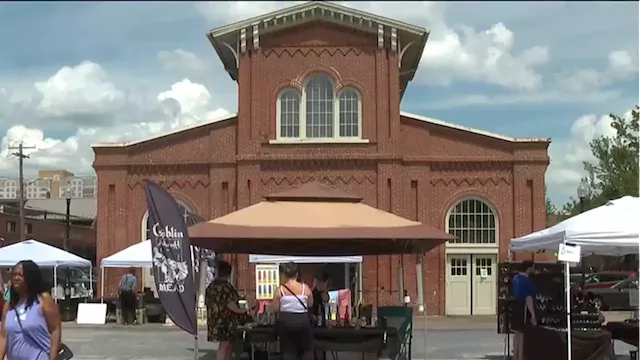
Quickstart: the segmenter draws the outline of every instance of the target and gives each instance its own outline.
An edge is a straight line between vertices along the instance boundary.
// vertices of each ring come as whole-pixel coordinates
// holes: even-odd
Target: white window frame
[[[294,88],[286,88],[281,90],[277,95],[276,108],[276,139],[269,142],[273,144],[284,143],[368,143],[368,139],[363,139],[362,128],[362,94],[357,89],[350,87],[343,88],[335,92],[335,83],[330,76],[314,74],[306,79],[302,87],[302,91]],[[313,138],[306,137],[306,89],[309,81],[318,76],[323,76],[329,81],[334,89],[333,108],[333,137]],[[289,91],[295,91],[300,96],[299,113],[299,129],[300,127],[299,137],[281,137],[281,95]],[[341,95],[345,91],[352,91],[356,94],[358,102],[358,137],[342,137],[339,135],[340,127],[340,104],[339,100]]]
[[[472,200],[479,201],[483,203],[490,209],[493,214],[495,222],[495,243],[456,243],[447,241],[446,246],[448,248],[498,248],[500,241],[500,234],[499,230],[500,228],[499,217],[495,207],[491,203],[484,199],[477,197],[466,197],[457,201],[451,206],[446,215],[445,219],[445,231],[449,234],[449,220],[451,215],[452,217],[452,212],[458,204],[468,200]]]

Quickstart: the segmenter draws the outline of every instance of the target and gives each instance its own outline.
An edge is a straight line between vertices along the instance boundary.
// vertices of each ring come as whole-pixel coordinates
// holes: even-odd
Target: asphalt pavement
[[[153,324],[134,327],[107,325],[102,327],[73,325],[63,327],[63,339],[72,349],[75,354],[74,360],[189,360],[194,359],[194,338],[176,328]],[[417,360],[421,359],[438,360],[497,360],[503,358],[504,338],[489,329],[472,330],[428,330],[426,338],[427,356],[424,355],[424,333],[418,330],[414,331],[412,358]],[[206,331],[201,331],[199,345],[199,360],[216,360],[215,350],[218,345],[206,341]],[[615,350],[622,360],[633,348],[623,343],[615,343]]]

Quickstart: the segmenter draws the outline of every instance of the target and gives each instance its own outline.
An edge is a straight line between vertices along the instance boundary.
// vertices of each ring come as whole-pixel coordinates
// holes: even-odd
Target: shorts
[[[513,311],[511,315],[511,330],[521,332],[527,327],[532,325],[531,322],[531,316],[530,312],[526,308],[526,304],[523,302],[515,302],[513,307]]]

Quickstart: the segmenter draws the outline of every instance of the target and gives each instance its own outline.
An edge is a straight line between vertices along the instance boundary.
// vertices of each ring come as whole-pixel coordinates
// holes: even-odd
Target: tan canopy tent
[[[362,255],[424,253],[454,237],[446,233],[424,224],[406,219],[361,203],[362,198],[338,191],[320,183],[313,182],[291,190],[267,196],[264,201],[213,220],[189,227],[189,235],[194,245],[223,253],[275,254],[300,256],[313,255]]]

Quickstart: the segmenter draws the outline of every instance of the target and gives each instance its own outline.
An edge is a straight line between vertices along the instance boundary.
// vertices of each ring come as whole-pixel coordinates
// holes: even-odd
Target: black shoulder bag
[[[70,348],[65,344],[61,342],[59,351],[56,360],[68,360],[72,359],[74,355]],[[21,329],[23,336],[28,337],[31,342],[38,347],[39,347],[38,343],[26,332],[25,332],[21,322],[20,315],[15,307],[11,309],[13,309],[16,315],[17,321]],[[41,349],[46,353],[49,354],[49,349],[45,350]]]
[[[300,303],[306,311],[308,316],[309,320],[311,326],[314,326],[315,322],[315,318],[313,314],[309,311],[307,304],[297,295],[292,291],[284,284],[282,286],[292,294]]]

